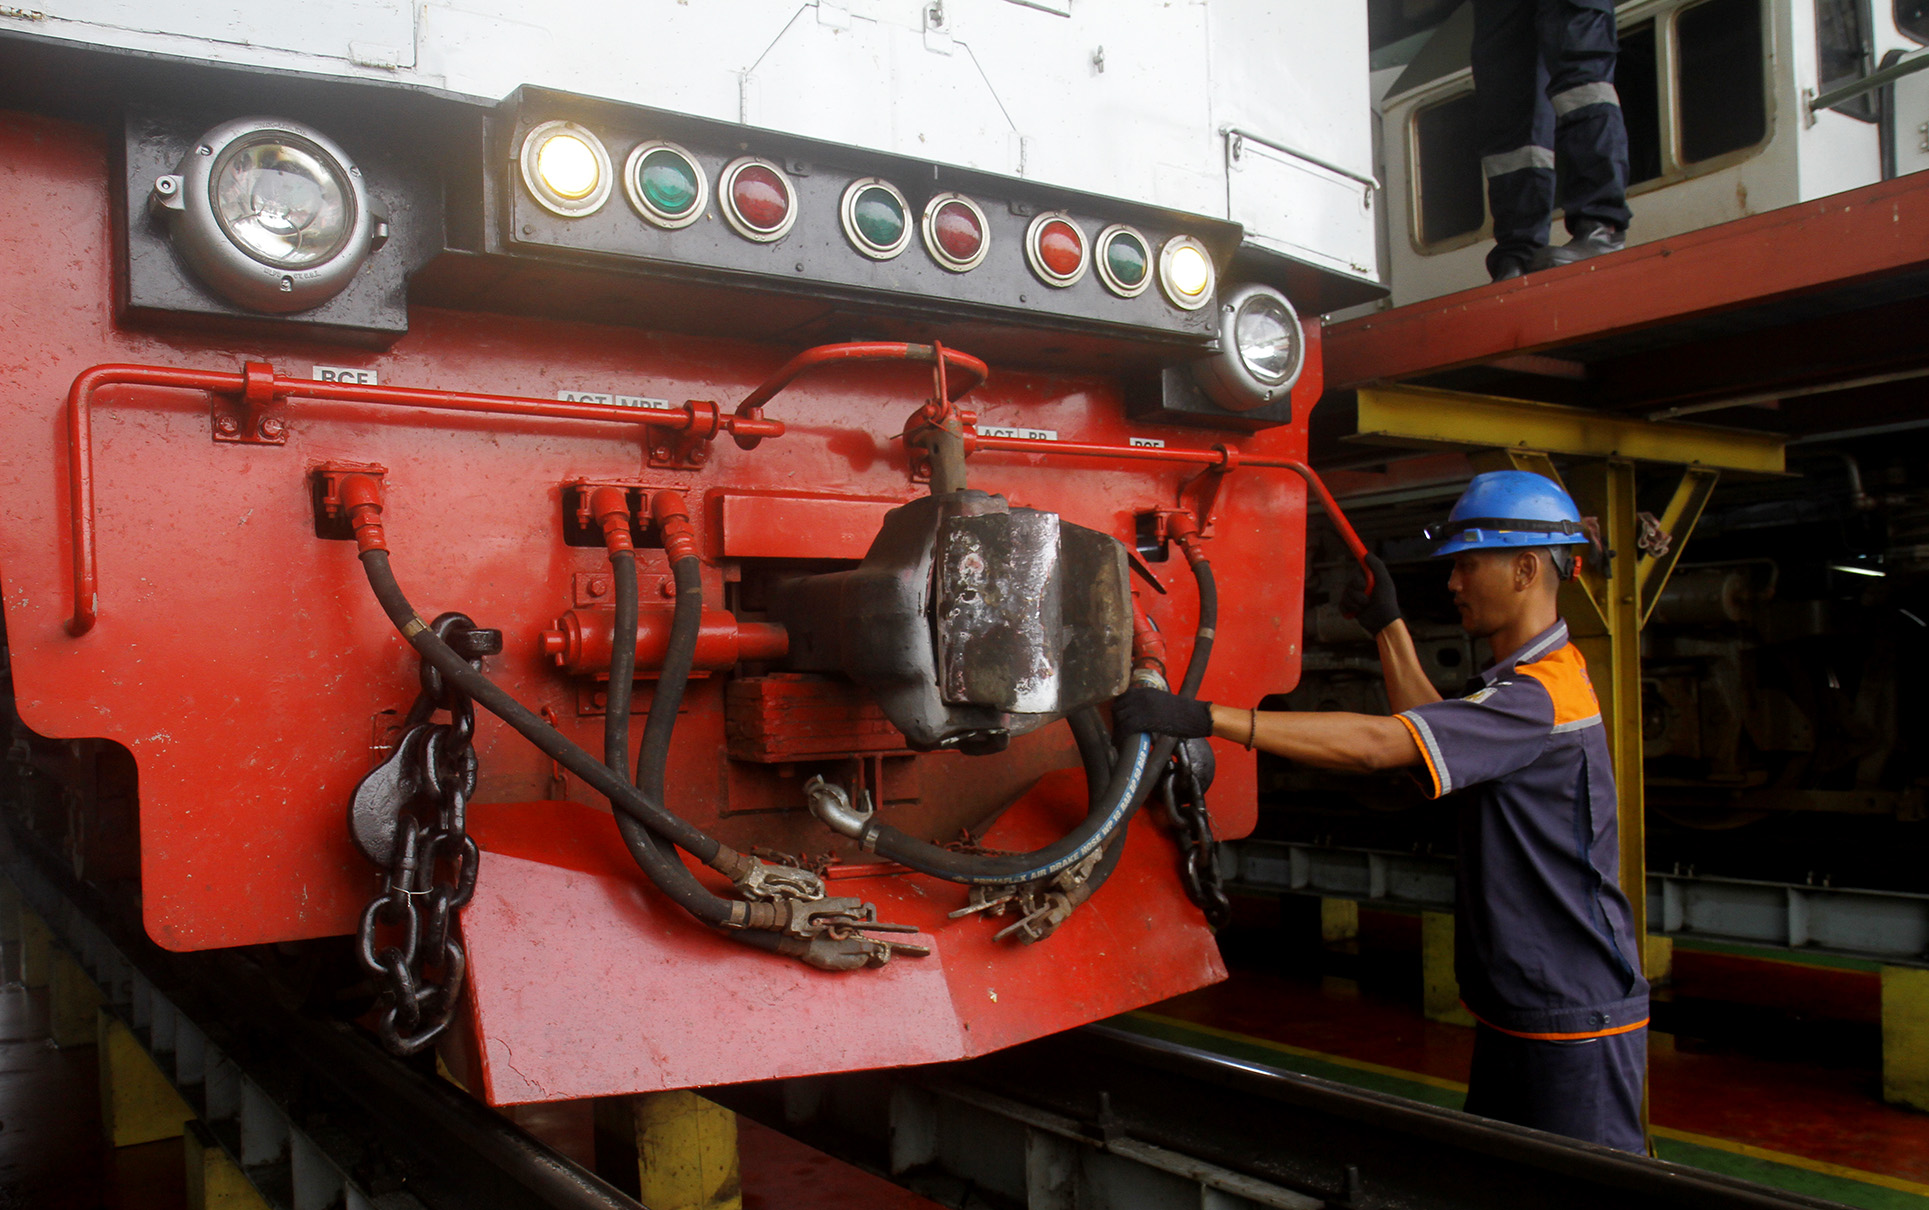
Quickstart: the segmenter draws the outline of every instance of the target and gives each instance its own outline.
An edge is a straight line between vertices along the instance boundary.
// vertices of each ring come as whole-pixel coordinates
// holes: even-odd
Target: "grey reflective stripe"
[[[1507,152],[1483,157],[1481,163],[1483,174],[1487,179],[1526,169],[1539,169],[1553,171],[1555,164],[1554,154],[1551,149],[1530,145]]]
[[[1557,622],[1541,640],[1522,650],[1511,662],[1515,666],[1534,662],[1547,652],[1566,642],[1568,638],[1568,630],[1564,619]]]
[[[1592,716],[1554,725],[1550,732],[1556,734],[1576,731],[1602,724],[1602,717],[1598,713]]]
[[[1558,120],[1581,108],[1599,104],[1611,104],[1619,107],[1618,94],[1613,84],[1608,82],[1596,82],[1577,86],[1554,95],[1549,99]]]
[[[1411,722],[1423,741],[1430,766],[1437,775],[1439,783],[1439,796],[1444,796],[1453,789],[1450,772],[1442,755],[1436,739],[1425,719],[1415,711],[1402,712],[1401,717]]]

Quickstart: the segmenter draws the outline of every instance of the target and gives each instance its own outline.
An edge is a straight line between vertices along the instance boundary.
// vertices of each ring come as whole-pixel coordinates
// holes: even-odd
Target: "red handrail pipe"
[[[75,602],[66,630],[75,637],[88,633],[98,621],[99,594],[91,439],[91,410],[95,393],[106,386],[141,386],[194,390],[241,396],[256,407],[295,397],[325,401],[408,407],[543,419],[613,422],[649,428],[691,431],[706,439],[721,431],[757,439],[781,436],[786,429],[782,422],[720,414],[714,404],[694,400],[678,409],[657,410],[503,395],[325,382],[283,375],[266,363],[246,363],[240,373],[130,364],[102,364],[83,371],[71,384],[66,403],[69,447],[69,491],[73,545]]]

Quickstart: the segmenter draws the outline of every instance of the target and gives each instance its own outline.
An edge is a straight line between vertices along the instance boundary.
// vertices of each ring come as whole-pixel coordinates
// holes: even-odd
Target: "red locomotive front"
[[[1305,425],[1321,387],[1317,324],[1294,316],[1283,268],[1241,259],[1235,224],[847,147],[527,88],[495,108],[332,85],[250,80],[189,113],[127,102],[107,114],[0,112],[6,493],[0,564],[19,743],[40,773],[30,824],[92,882],[137,900],[149,936],[175,950],[355,937],[373,1024],[400,1051],[432,1045],[490,1103],[507,1104],[949,1059],[990,1050],[1178,994],[1224,976],[1210,928],[1210,842],[1252,829],[1255,757],[1238,745],[1111,735],[1105,705],[1135,677],[1244,705],[1297,683],[1308,486]]]

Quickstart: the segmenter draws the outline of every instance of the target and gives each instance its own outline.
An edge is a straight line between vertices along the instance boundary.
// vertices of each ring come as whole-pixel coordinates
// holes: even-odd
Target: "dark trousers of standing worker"
[[[1646,1155],[1642,1110],[1646,1063],[1647,1029],[1576,1041],[1559,1041],[1522,1038],[1479,1024],[1477,1030],[1465,1112]]]
[[[1613,0],[1474,0],[1475,26],[1472,54],[1477,129],[1496,243],[1487,260],[1492,275],[1507,261],[1524,267],[1537,248],[1547,245],[1555,196],[1557,157],[1563,167],[1562,205],[1571,234],[1582,221],[1626,230],[1630,215],[1626,203],[1628,153],[1626,129],[1613,81],[1618,48]]]

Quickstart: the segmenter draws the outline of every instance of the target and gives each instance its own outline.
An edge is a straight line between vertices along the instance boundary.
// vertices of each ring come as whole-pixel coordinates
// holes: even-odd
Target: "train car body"
[[[1052,901],[1045,881],[995,897],[885,861],[808,810],[816,792],[971,860],[1042,849],[1087,818],[1089,790],[1062,716],[1102,702],[1164,645],[1173,684],[1192,653],[1203,600],[1187,558],[1209,558],[1222,606],[1200,697],[1245,702],[1292,688],[1299,671],[1307,416],[1320,391],[1317,313],[1376,293],[1362,19],[1329,5],[832,4],[530,6],[165,4],[0,12],[0,381],[6,388],[0,575],[27,823],[176,951],[359,936],[371,973],[407,964],[398,819],[437,795],[480,846],[479,860],[425,849],[424,866],[480,874],[460,917],[457,1019],[433,1043],[478,1094],[499,1105],[939,1060],[987,1051],[1200,986],[1224,975],[1210,931],[1181,881],[1187,837],[1144,810],[1109,848],[1103,888]],[[421,747],[452,698],[426,694],[415,632],[447,610],[486,676],[557,738],[601,753],[612,692],[616,546],[633,546],[640,595],[630,768],[676,631],[680,572],[694,553],[701,622],[663,773],[662,805],[747,859],[750,879],[784,869],[815,889],[755,901],[863,969],[827,970],[705,928],[646,880],[584,772],[478,710],[474,783],[455,801]],[[1252,753],[1214,741],[1217,777],[1190,826],[1241,836],[1255,818]],[[417,617],[393,626],[357,562],[373,506]],[[400,1032],[432,1033],[433,987]],[[1233,331],[1255,297],[1264,344]],[[732,887],[691,859],[709,895]]]
[[[1928,166],[1929,76],[1914,74],[1834,108],[1812,108],[1810,102],[1918,49],[1927,30],[1900,5],[1833,0],[1635,0],[1616,6],[1622,45],[1616,80],[1630,136],[1630,243],[1645,243],[1846,190]],[[1407,63],[1375,73],[1383,92],[1377,104],[1387,196],[1385,241],[1394,306],[1485,283],[1484,257],[1492,245],[1473,117],[1471,68],[1472,8],[1465,4],[1412,49]]]

